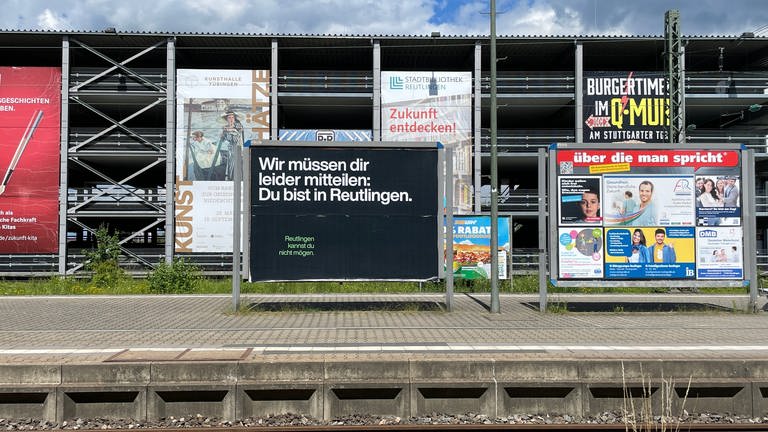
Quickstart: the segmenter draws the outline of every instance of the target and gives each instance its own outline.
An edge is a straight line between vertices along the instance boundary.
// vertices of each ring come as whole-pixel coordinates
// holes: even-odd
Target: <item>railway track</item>
[[[682,423],[678,424],[656,424],[639,426],[635,428],[622,424],[550,424],[546,425],[536,424],[468,424],[454,425],[438,424],[368,425],[338,425],[304,426],[213,427],[175,428],[140,428],[141,432],[189,432],[193,430],[204,430],[208,432],[323,432],[344,431],[348,432],[377,431],[398,432],[471,431],[546,432],[593,431],[617,432],[621,431],[636,432],[664,431],[675,432],[749,432],[768,431],[768,424],[706,424]]]

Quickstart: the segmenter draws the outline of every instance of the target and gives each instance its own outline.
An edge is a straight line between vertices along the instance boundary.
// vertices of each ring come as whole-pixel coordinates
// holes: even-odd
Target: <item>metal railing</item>
[[[333,92],[348,93],[373,92],[373,77],[371,71],[308,71],[286,70],[279,73],[278,78],[278,90],[282,92],[295,92],[324,93]]]
[[[70,87],[75,88],[87,82],[79,91],[84,92],[113,93],[129,93],[156,92],[156,89],[136,77],[117,69],[94,80],[94,78],[104,73],[104,68],[72,68],[69,75]],[[157,86],[162,87],[166,86],[168,77],[165,69],[155,68],[136,68],[132,70],[145,80]]]
[[[575,142],[575,131],[572,129],[534,129],[530,130],[500,129],[497,134],[497,151],[504,153],[518,153],[522,152],[527,153],[536,152],[538,148],[547,148],[551,143],[562,142]],[[490,152],[491,131],[487,128],[481,129],[481,152]]]
[[[569,71],[561,72],[537,72],[533,74],[529,72],[499,72],[497,75],[497,90],[499,95],[510,94],[550,94],[573,93],[575,89],[575,76]],[[489,72],[484,71],[482,79],[482,91],[485,93],[490,91],[490,76]]]
[[[743,95],[748,94],[765,94],[768,89],[768,73],[764,72],[698,72],[686,71],[685,85],[686,93],[691,94],[722,94],[735,95],[739,94]]]

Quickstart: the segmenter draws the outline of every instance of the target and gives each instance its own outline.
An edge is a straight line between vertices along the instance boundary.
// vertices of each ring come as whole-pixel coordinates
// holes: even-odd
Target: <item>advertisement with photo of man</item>
[[[693,278],[695,274],[695,243],[693,227],[658,227],[607,228],[605,233],[606,247],[605,256],[606,278],[622,279]]]
[[[694,178],[690,176],[674,175],[623,175],[607,174],[603,177],[604,214],[604,226],[637,226],[641,227],[656,226],[695,226],[694,202],[696,198]]]
[[[736,226],[741,225],[741,212],[740,179],[739,175],[723,174],[709,174],[696,177],[695,183],[697,187],[696,211],[697,225],[702,226]]]

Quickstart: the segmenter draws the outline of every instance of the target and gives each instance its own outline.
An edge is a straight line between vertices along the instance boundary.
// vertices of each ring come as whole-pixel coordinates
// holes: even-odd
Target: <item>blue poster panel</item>
[[[693,279],[695,275],[695,262],[694,227],[638,227],[634,228],[606,228],[606,278],[613,279]]]

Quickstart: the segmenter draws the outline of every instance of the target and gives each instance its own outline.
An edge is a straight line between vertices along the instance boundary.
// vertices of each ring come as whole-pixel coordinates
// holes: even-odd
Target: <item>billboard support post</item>
[[[547,311],[547,249],[547,208],[547,194],[546,190],[547,184],[547,178],[543,175],[539,175],[538,182],[538,215],[539,232],[538,245],[539,277],[539,304],[541,313]],[[547,173],[546,154],[544,148],[538,148],[538,173]],[[551,178],[554,174],[550,169],[549,175],[550,177],[550,185],[554,184]]]
[[[242,156],[242,151],[241,144],[234,143],[233,148],[235,165],[233,175],[233,211],[232,215],[233,225],[233,244],[232,267],[232,301],[233,309],[236,314],[239,310],[240,304],[240,285],[241,281],[240,266],[241,234],[240,224],[241,222],[241,207],[242,203],[241,192]]]
[[[752,313],[757,311],[758,282],[758,277],[756,257],[755,253],[750,253],[747,251],[756,251],[756,226],[755,215],[756,207],[754,198],[755,196],[755,181],[742,181],[742,203],[744,234],[744,275],[749,284],[749,309]],[[754,166],[754,150],[742,149],[742,168],[741,179],[755,179]]]
[[[453,259],[454,252],[453,245],[454,240],[453,229],[454,224],[453,217],[453,189],[452,185],[453,181],[453,148],[449,145],[445,145],[445,156],[446,175],[444,179],[446,183],[445,191],[446,199],[444,207],[445,215],[446,251],[444,263],[446,270],[446,307],[449,312],[453,311],[454,282]]]

